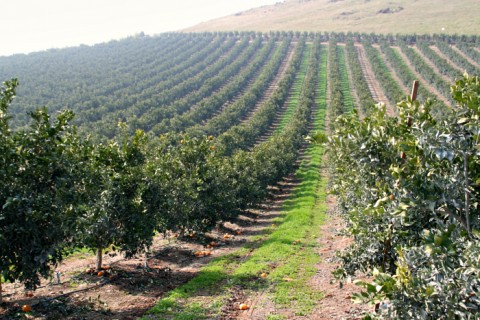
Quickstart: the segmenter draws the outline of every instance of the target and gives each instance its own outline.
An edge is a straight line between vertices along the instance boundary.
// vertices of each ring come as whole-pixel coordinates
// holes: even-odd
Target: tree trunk
[[[469,210],[470,202],[470,192],[469,185],[470,187],[468,164],[468,155],[465,151],[464,156],[464,168],[465,188],[465,211],[466,225],[467,231],[469,235],[471,234],[470,219],[470,208]]]
[[[2,277],[0,273],[0,304],[4,303],[3,302],[3,298],[2,285]]]
[[[102,249],[101,247],[97,249],[96,264],[96,271],[98,272],[102,270],[102,263],[103,247]]]

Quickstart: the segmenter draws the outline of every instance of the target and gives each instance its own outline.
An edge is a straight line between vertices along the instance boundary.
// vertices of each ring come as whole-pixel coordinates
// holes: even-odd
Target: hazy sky
[[[0,4],[0,55],[9,55],[15,53],[25,53],[53,48],[59,48],[84,44],[92,44],[126,37],[142,31],[148,34],[152,34],[178,30],[204,21],[260,6],[280,2],[280,0],[73,0],[3,0]]]

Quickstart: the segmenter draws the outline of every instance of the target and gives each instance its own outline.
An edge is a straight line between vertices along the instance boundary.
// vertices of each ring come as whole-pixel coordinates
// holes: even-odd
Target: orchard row
[[[75,112],[75,122],[81,134],[93,134],[100,139],[113,138],[117,133],[116,124],[120,118],[129,125],[131,135],[138,129],[157,135],[173,131],[181,132],[191,128],[190,132],[218,135],[249,118],[272,92],[272,86],[276,87],[278,78],[287,77],[283,66],[289,67],[294,61],[291,53],[303,50],[299,43],[321,42],[326,46],[335,46],[331,50],[333,66],[329,66],[328,83],[339,88],[333,92],[346,98],[345,109],[360,108],[364,114],[371,103],[372,86],[389,100],[383,102],[392,107],[405,96],[414,79],[421,80],[419,99],[432,98],[436,100],[436,112],[441,115],[453,101],[450,97],[449,84],[466,71],[472,74],[478,73],[480,66],[480,46],[477,37],[448,36],[392,35],[384,36],[371,34],[339,33],[326,34],[282,32],[265,33],[232,32],[227,33],[179,34],[162,34],[154,37],[140,36],[93,46],[74,48],[0,58],[0,79],[20,78],[19,96],[11,109],[13,116],[12,125],[25,128],[30,120],[26,112],[45,104],[53,113],[67,108]],[[373,77],[365,77],[365,66],[373,70]],[[339,96],[333,100],[343,101]]]

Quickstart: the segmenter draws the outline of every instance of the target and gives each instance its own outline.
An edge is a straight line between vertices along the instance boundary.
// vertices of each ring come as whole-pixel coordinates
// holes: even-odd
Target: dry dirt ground
[[[345,228],[345,223],[339,216],[334,214],[335,200],[333,197],[327,197],[327,202],[329,210],[328,217],[324,225],[321,226],[321,236],[318,240],[320,249],[319,252],[322,260],[317,266],[317,273],[312,279],[312,283],[313,287],[324,292],[324,296],[317,307],[310,319],[326,320],[331,319],[360,319],[360,315],[369,308],[365,305],[353,304],[351,300],[352,294],[360,292],[359,288],[350,281],[346,281],[341,288],[338,282],[333,281],[332,273],[338,264],[335,260],[336,252],[340,251],[352,243],[352,239],[342,235],[341,231]]]

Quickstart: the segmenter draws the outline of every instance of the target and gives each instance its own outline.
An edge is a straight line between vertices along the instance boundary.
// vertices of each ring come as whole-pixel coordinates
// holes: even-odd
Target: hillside
[[[285,0],[274,5],[261,7],[199,24],[183,30],[196,32],[209,31],[252,30],[265,32],[272,30],[317,31],[355,32],[404,34],[415,33],[478,34],[480,22],[480,3],[475,0],[450,1],[446,0],[398,0],[394,1],[374,0]]]

